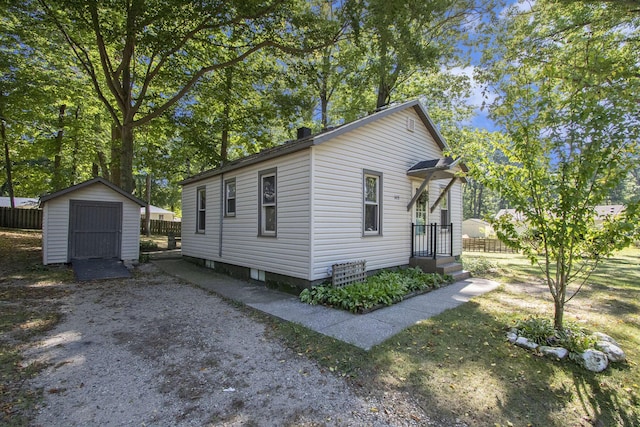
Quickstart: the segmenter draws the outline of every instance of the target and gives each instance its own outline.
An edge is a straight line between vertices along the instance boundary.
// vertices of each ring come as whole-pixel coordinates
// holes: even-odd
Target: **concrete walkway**
[[[367,314],[357,315],[344,311],[323,306],[313,306],[302,303],[294,296],[255,284],[235,279],[195,265],[184,260],[168,259],[159,259],[152,262],[165,272],[207,290],[284,320],[301,324],[310,329],[367,350],[393,336],[408,327],[451,308],[457,307],[475,296],[483,294],[498,287],[498,283],[486,279],[472,278],[405,300],[392,306],[383,308]]]

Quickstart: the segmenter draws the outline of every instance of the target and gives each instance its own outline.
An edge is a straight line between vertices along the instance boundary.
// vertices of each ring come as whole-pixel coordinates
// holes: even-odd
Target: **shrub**
[[[150,240],[141,240],[140,243],[140,250],[143,251],[157,250],[158,246],[154,241]]]
[[[389,271],[383,271],[368,278],[365,282],[357,283],[338,288],[327,285],[318,286],[303,290],[299,297],[301,301],[312,305],[321,304],[327,305],[357,313],[370,309],[378,305],[391,305],[402,300],[407,294],[424,290],[438,288],[441,284],[451,282],[451,276],[445,277],[435,274],[428,274],[423,272],[418,268],[410,268],[405,270]]]
[[[590,332],[579,326],[574,324],[568,324],[561,330],[554,329],[550,319],[531,317],[524,320],[520,320],[516,322],[516,327],[519,335],[523,336],[530,340],[535,342],[540,345],[548,345],[566,348],[570,353],[577,354],[581,353],[590,348],[595,348],[596,340]]]
[[[558,331],[556,335],[558,340],[557,345],[565,348],[572,353],[577,354],[581,353],[590,348],[595,348],[597,341],[590,332],[574,324],[568,324],[562,331]]]
[[[498,267],[497,263],[489,259],[482,257],[474,257],[462,256],[461,259],[463,266],[464,270],[469,271],[472,275],[476,276],[480,276],[495,271]]]
[[[555,330],[550,320],[545,318],[530,317],[523,320],[518,320],[515,327],[518,329],[518,334],[540,345],[549,345],[551,340],[555,337]]]

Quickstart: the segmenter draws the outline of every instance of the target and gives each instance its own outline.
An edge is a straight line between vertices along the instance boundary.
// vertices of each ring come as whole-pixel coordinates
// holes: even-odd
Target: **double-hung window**
[[[259,236],[276,236],[277,230],[277,171],[275,168],[259,172]]]
[[[197,207],[196,232],[201,233],[205,233],[206,221],[206,187],[197,187],[197,195],[196,199]]]
[[[235,178],[225,181],[225,216],[232,217],[236,215],[236,182]]]
[[[444,233],[444,231],[449,231],[450,219],[450,213],[449,209],[450,203],[450,192],[446,191],[442,198],[440,202],[440,212],[441,216],[440,221],[441,229]],[[445,187],[441,187],[441,191],[444,191]]]
[[[363,229],[363,235],[378,235],[382,234],[382,173],[365,170],[363,176],[363,210],[364,214]]]

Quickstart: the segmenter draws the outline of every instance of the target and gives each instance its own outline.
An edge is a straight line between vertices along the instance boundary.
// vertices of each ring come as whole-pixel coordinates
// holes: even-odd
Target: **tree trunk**
[[[387,79],[388,75],[388,64],[387,60],[388,50],[386,37],[382,34],[379,49],[380,63],[378,69],[379,76],[378,74],[379,81],[377,91],[376,109],[386,106],[389,102],[390,98],[390,86]]]
[[[105,155],[102,151],[97,151],[97,156],[100,167],[102,171],[102,177],[107,180],[111,182],[110,176],[109,169]],[[95,176],[96,176],[100,175],[99,174],[97,170],[95,172]],[[97,164],[96,167],[98,166]]]
[[[147,173],[146,180],[146,200],[147,204],[145,208],[145,225],[146,235],[148,238],[151,234],[150,229],[150,220],[151,220],[150,216],[151,194],[151,175]]]
[[[230,120],[231,105],[232,101],[233,75],[234,71],[233,67],[225,68],[225,92],[223,116],[223,126],[221,138],[220,155],[220,166],[226,163],[228,159],[228,154],[229,134],[231,125]]]
[[[76,129],[73,136],[73,142],[72,163],[71,168],[70,181],[71,185],[75,185],[77,182],[77,169],[78,159],[77,159],[79,147],[79,142],[78,133]],[[74,116],[75,120],[76,126],[78,125],[79,114],[80,106],[77,106]]]
[[[559,331],[563,329],[564,302],[561,298],[554,298],[554,328]]]
[[[321,112],[321,119],[322,129],[325,130],[328,128],[328,103],[327,90],[327,86],[326,75],[322,82],[322,87],[320,92]]]
[[[62,154],[63,146],[64,124],[64,119],[66,107],[66,104],[61,104],[59,108],[58,125],[58,130],[55,139],[55,152],[52,181],[52,189],[56,191],[66,187],[62,169]]]
[[[109,180],[116,185],[120,187],[121,167],[121,139],[122,135],[121,131],[116,123],[112,123],[111,128],[111,155],[109,171],[109,176],[105,176],[104,178]]]
[[[133,177],[133,166],[134,144],[134,140],[133,123],[127,123],[122,126],[121,154],[120,161],[120,187],[124,190],[132,194],[135,188],[135,183]]]
[[[10,201],[10,207],[15,209],[15,201],[14,197],[12,177],[11,162],[8,142],[6,136],[6,128],[4,119],[0,119],[0,133],[4,146],[5,156],[5,160],[7,179],[7,189]]]

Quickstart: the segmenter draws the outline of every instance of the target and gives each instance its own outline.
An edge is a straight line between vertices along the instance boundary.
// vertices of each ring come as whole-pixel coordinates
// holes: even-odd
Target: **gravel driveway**
[[[34,424],[39,426],[136,425],[209,425],[232,426],[335,425],[430,425],[422,411],[398,396],[358,396],[345,381],[265,335],[265,325],[241,310],[213,295],[161,273],[150,263],[138,268],[134,279],[72,284],[70,295],[64,301],[64,320],[41,341],[25,353],[28,362],[40,361],[48,364],[48,368],[30,382],[30,386],[44,390],[44,402],[38,409]]]

